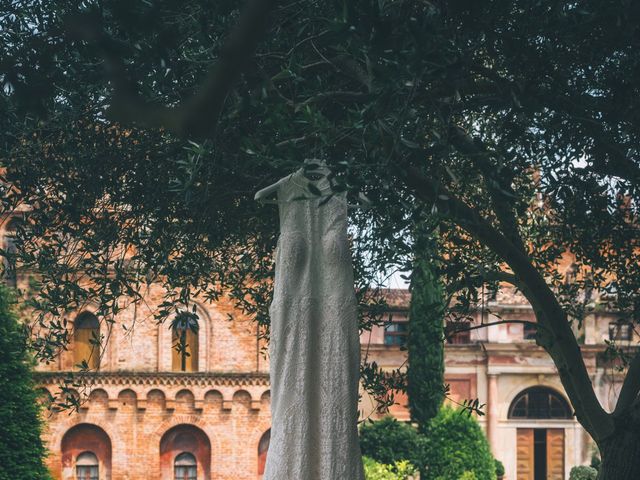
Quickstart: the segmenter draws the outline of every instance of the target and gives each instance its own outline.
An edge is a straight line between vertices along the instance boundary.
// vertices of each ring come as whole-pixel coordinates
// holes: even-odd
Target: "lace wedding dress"
[[[364,476],[357,430],[360,349],[351,257],[347,239],[347,206],[345,196],[337,195],[321,206],[321,198],[311,194],[306,186],[309,182],[301,170],[280,181],[277,193],[280,217],[280,235],[276,252],[276,270],[273,302],[270,307],[271,329],[269,337],[272,427],[264,480],[364,480]],[[312,182],[325,194],[329,192],[328,184],[322,181]]]

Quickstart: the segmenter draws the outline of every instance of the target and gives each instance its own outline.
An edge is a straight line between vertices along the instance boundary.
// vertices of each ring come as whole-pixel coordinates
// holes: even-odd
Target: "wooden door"
[[[527,428],[517,428],[517,480],[534,480],[534,434],[533,429]]]
[[[564,480],[564,429],[547,429],[546,436],[547,462],[547,480]]]

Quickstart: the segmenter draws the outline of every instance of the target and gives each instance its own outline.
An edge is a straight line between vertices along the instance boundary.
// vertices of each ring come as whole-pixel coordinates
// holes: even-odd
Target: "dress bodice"
[[[280,220],[280,233],[276,254],[276,262],[279,266],[276,275],[274,300],[283,295],[320,297],[349,294],[353,293],[353,276],[347,236],[347,204],[344,194],[332,194],[327,180],[314,182],[307,179],[300,170],[285,179],[278,189],[278,197]],[[321,192],[321,196],[313,195],[307,188],[310,182]]]

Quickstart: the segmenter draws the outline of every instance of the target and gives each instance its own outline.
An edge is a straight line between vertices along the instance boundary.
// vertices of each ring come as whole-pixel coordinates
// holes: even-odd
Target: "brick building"
[[[50,454],[47,461],[54,478],[68,480],[255,480],[261,477],[268,447],[270,428],[268,360],[255,323],[236,312],[228,301],[196,304],[201,326],[197,335],[187,336],[189,357],[175,350],[176,333],[169,330],[168,323],[158,326],[153,317],[154,306],[163,301],[159,286],[151,286],[145,295],[145,301],[137,305],[124,305],[114,325],[96,318],[90,305],[70,318],[71,343],[54,364],[38,366],[37,378],[42,388],[56,395],[65,377],[83,359],[91,367],[86,390],[77,394],[84,399],[78,412],[64,411],[48,415],[44,435]],[[479,418],[497,458],[505,464],[507,480],[567,479],[571,466],[589,463],[593,451],[590,439],[575,420],[550,357],[533,343],[534,330],[521,323],[506,323],[455,335],[445,349],[445,375],[453,401],[478,398],[485,406],[486,415]],[[609,338],[634,346],[638,339],[630,324],[620,323],[620,314],[608,310],[605,299],[592,298],[590,312],[577,335],[598,396],[606,409],[613,410],[620,382],[614,369],[599,358]],[[406,352],[401,349],[406,337],[409,294],[406,290],[387,290],[388,324],[361,333],[362,356],[386,369],[395,369],[406,363]],[[520,295],[506,289],[476,310],[471,323],[491,323],[500,319],[534,321],[533,311]],[[402,420],[409,420],[406,397],[398,394],[390,413]],[[363,418],[380,416],[370,398],[364,393],[360,407]],[[109,339],[97,355],[90,338],[99,335]],[[4,227],[4,248],[12,250],[11,222]],[[28,279],[10,275],[6,281],[24,289]]]
[[[152,306],[160,302],[161,291],[152,287],[146,296],[144,304],[126,307],[112,326],[99,321],[88,308],[76,315],[70,327],[72,334],[69,349],[61,354],[56,364],[39,367],[38,382],[52,394],[56,394],[67,373],[83,360],[96,370],[88,375],[88,389],[77,393],[83,400],[78,413],[54,412],[47,418],[45,436],[50,453],[47,464],[56,479],[107,480],[177,479],[184,480],[241,480],[258,478],[264,466],[270,426],[268,364],[262,352],[264,345],[259,341],[256,324],[238,314],[226,303],[197,306],[200,323],[198,334],[187,339],[189,356],[183,355],[174,348],[175,338],[168,329],[168,323],[157,325],[153,318]],[[88,339],[100,334],[108,339],[99,355],[94,355],[94,347]],[[234,321],[229,320],[228,313],[234,313]]]
[[[90,390],[78,413],[56,412],[47,419],[46,441],[50,451],[49,466],[56,479],[140,480],[145,479],[247,480],[260,478],[266,456],[270,429],[268,363],[254,323],[234,312],[228,303],[197,306],[202,325],[196,338],[188,340],[193,356],[182,363],[166,324],[156,325],[149,305],[160,300],[160,291],[149,290],[145,307],[130,305],[109,330],[86,309],[75,317],[71,344],[54,365],[41,366],[38,377],[42,386],[54,394],[65,374],[84,358],[98,370],[90,375]],[[486,416],[479,419],[486,430],[495,455],[505,464],[508,480],[565,479],[572,466],[588,463],[593,452],[589,438],[574,419],[550,358],[532,342],[532,332],[519,322],[458,333],[445,348],[446,376],[454,400],[477,398],[485,404]],[[585,359],[602,403],[612,409],[616,396],[614,372],[597,358],[608,337],[631,342],[634,334],[628,325],[619,324],[617,314],[596,308],[586,321],[580,336]],[[384,368],[393,369],[405,363],[406,353],[399,347],[405,342],[409,293],[400,289],[387,291],[390,308],[387,327],[377,327],[361,336],[363,355]],[[478,309],[473,323],[490,323],[494,313],[505,319],[534,320],[531,308],[518,296],[508,292],[492,300],[485,309]],[[94,358],[87,340],[96,330],[110,338],[99,358]],[[405,397],[399,395],[391,413],[402,420],[409,420]],[[363,417],[380,417],[366,394],[360,404]],[[233,312],[235,319],[230,321],[227,314]],[[133,329],[121,329],[120,322]]]

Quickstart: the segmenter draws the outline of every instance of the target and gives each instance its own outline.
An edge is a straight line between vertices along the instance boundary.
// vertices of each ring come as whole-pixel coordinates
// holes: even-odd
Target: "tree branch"
[[[435,203],[440,211],[503,259],[510,267],[523,287],[523,293],[531,303],[539,323],[549,331],[538,335],[538,342],[552,357],[557,368],[562,382],[570,398],[581,423],[594,439],[601,440],[612,433],[614,426],[611,416],[604,411],[596,396],[579,347],[565,313],[541,274],[531,263],[526,253],[517,247],[476,211],[455,196],[440,183],[424,176],[418,168],[409,165],[406,170],[405,182],[419,199],[431,203]]]
[[[502,271],[481,271],[482,276],[485,280],[494,281],[498,281],[508,283],[522,290],[523,286],[515,275],[511,273]]]
[[[492,326],[514,323],[516,324],[531,325],[540,328],[540,323],[521,320],[501,320],[503,321],[492,322],[460,328],[452,328],[450,333],[444,336],[447,340],[456,334],[462,332],[470,331]]]
[[[616,176],[629,182],[636,186],[640,186],[640,165],[637,160],[631,159],[624,150],[606,129],[602,121],[595,118],[603,115],[609,117],[613,125],[634,121],[623,114],[604,99],[587,94],[570,97],[547,90],[543,89],[536,91],[527,91],[527,95],[532,96],[542,105],[547,105],[559,112],[563,113],[584,127],[588,135],[593,138],[598,155],[590,157],[594,166],[586,170],[602,175]],[[494,70],[481,65],[471,65],[471,70],[491,80],[491,82],[476,82],[483,87],[482,92],[504,95],[508,92],[511,99],[516,101],[518,107],[522,106],[516,98],[522,94],[522,88],[513,81],[503,77]]]
[[[308,105],[327,101],[346,102],[362,102],[368,100],[372,95],[368,93],[353,91],[331,91],[327,92],[323,92],[308,98],[300,103],[291,102],[291,105],[298,107],[302,107]]]
[[[211,138],[215,133],[218,120],[228,94],[240,76],[242,70],[246,67],[267,27],[269,15],[276,5],[277,0],[251,0],[241,15],[238,24],[231,33],[217,61],[212,67],[196,94],[179,105],[172,107],[152,103],[143,98],[137,93],[135,84],[129,79],[126,69],[113,40],[108,37],[95,19],[85,15],[68,20],[69,30],[78,37],[97,45],[101,51],[107,76],[115,89],[107,115],[114,120],[124,123],[133,123],[150,128],[163,128],[177,135],[194,139]]]
[[[614,416],[618,416],[633,405],[633,404],[638,398],[638,394],[640,391],[640,351],[639,349],[631,362],[623,383],[613,414]]]
[[[453,146],[461,153],[467,156],[475,163],[483,177],[486,187],[491,199],[494,211],[505,235],[523,252],[527,252],[519,232],[516,217],[513,211],[512,203],[516,195],[511,186],[512,177],[505,178],[504,169],[492,165],[489,159],[493,154],[478,140],[473,138],[463,129],[456,125],[452,125],[450,131]]]

